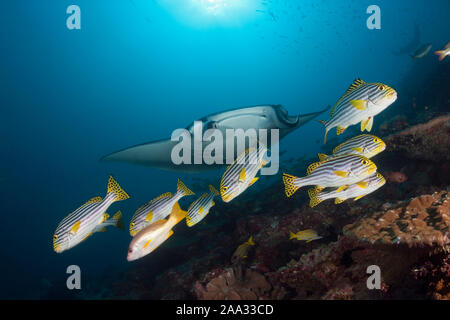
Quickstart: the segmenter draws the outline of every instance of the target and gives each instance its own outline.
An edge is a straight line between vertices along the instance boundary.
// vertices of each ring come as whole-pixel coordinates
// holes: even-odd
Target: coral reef
[[[262,274],[248,269],[244,270],[241,268],[228,268],[218,275],[216,277],[214,273],[212,273],[213,278],[204,285],[200,282],[196,282],[194,287],[196,295],[199,300],[255,300],[266,299],[268,298],[267,294],[270,290],[271,286]],[[210,278],[212,274],[207,274],[204,279]]]
[[[384,244],[388,245],[397,244],[405,244],[411,247],[422,247],[426,246],[431,247],[435,245],[442,247],[447,246],[450,242],[450,205],[449,192],[443,191],[430,195],[424,195],[412,199],[409,203],[405,201],[397,204],[395,208],[378,212],[359,220],[353,224],[345,226],[343,230],[344,235],[362,241],[368,242],[372,244]]]
[[[450,160],[450,115],[445,115],[434,119],[426,123],[414,126],[386,138],[386,142],[388,146],[388,151],[400,152],[406,155],[408,158],[424,160],[429,160],[435,162],[441,162]]]

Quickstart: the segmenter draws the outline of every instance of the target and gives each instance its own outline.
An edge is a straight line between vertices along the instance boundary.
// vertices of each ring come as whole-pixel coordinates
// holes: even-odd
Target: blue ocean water
[[[182,128],[202,116],[230,108],[262,104],[281,104],[292,114],[315,112],[334,104],[355,78],[384,83],[396,88],[415,62],[406,54],[393,54],[414,38],[414,25],[419,25],[421,43],[433,43],[433,51],[445,46],[449,39],[448,18],[450,2],[446,0],[370,1],[292,0],[204,1],[198,0],[46,1],[6,1],[0,2],[0,26],[1,34],[0,85],[2,112],[0,123],[0,138],[3,154],[0,164],[0,181],[2,209],[0,264],[2,287],[0,298],[40,298],[46,286],[65,279],[67,265],[78,264],[86,276],[93,277],[116,270],[125,270],[129,265],[125,258],[130,238],[128,234],[114,229],[95,236],[71,250],[58,255],[52,249],[52,235],[61,219],[92,197],[105,195],[108,177],[111,173],[131,196],[129,200],[115,204],[108,210],[111,215],[121,208],[127,224],[137,207],[166,191],[175,191],[177,177],[188,185],[193,176],[150,168],[117,163],[102,163],[98,160],[104,155],[132,145],[169,137],[174,129]],[[283,139],[280,147],[294,157],[318,152],[323,140],[323,127],[312,121]],[[66,26],[67,6],[77,4],[81,10],[81,30],[69,30]],[[368,5],[377,4],[381,10],[381,30],[369,30],[366,25]],[[436,64],[436,57],[431,53],[420,61],[424,73],[414,75],[422,79]],[[403,97],[400,91],[397,105]]]

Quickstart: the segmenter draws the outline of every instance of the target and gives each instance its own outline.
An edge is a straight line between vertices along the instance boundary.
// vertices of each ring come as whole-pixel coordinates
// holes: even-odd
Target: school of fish
[[[269,149],[260,143],[255,147],[250,147],[241,154],[225,169],[220,181],[218,190],[212,185],[208,186],[210,192],[204,192],[190,204],[186,211],[179,206],[180,199],[195,194],[178,178],[176,193],[166,192],[156,197],[137,209],[131,219],[129,226],[129,232],[132,238],[127,255],[127,261],[133,261],[141,258],[152,252],[172,236],[174,227],[185,218],[187,227],[193,227],[206,217],[215,204],[215,199],[219,196],[224,203],[228,203],[243,193],[259,179],[258,173],[269,161],[266,156]],[[305,186],[313,186],[307,190],[310,199],[309,206],[314,207],[327,200],[334,199],[334,204],[339,204],[349,199],[357,200],[376,191],[386,183],[386,179],[378,171],[378,167],[371,159],[386,149],[386,143],[376,136],[369,134],[361,134],[351,138],[335,147],[330,154],[318,153],[319,161],[310,164],[307,168],[305,176],[298,176],[286,173],[282,174],[285,194],[289,198],[299,189]],[[55,252],[61,253],[76,246],[97,232],[104,232],[109,225],[124,230],[122,211],[118,211],[112,217],[106,212],[113,203],[124,200],[130,197],[110,175],[105,198],[93,197],[60,221],[53,235],[53,248]],[[360,132],[371,131],[375,117],[397,100],[397,92],[391,86],[377,82],[369,83],[357,78],[337,101],[331,111],[329,119],[320,121],[325,129],[325,144],[329,130],[336,127],[336,135],[341,135],[349,126],[360,124]],[[235,250],[232,261],[241,261],[247,258],[250,250],[256,244],[251,236]],[[290,232],[289,239],[303,240],[307,243],[321,238],[314,229],[307,229],[296,233]],[[417,59],[425,56],[431,49],[431,45],[427,44],[417,50],[412,56]],[[441,62],[450,53],[450,42],[444,49],[435,52]]]

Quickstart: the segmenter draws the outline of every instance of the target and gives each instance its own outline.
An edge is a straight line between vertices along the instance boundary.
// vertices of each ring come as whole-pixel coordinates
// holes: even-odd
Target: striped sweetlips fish
[[[185,196],[193,195],[196,194],[186,187],[180,179],[178,179],[177,186],[177,190],[175,194],[168,192],[161,195],[150,201],[142,206],[136,211],[131,220],[129,228],[130,234],[131,236],[135,236],[139,231],[151,224],[159,220],[166,218],[171,212],[173,207],[179,200]]]
[[[356,79],[350,86],[347,91],[337,102],[331,111],[329,121],[320,121],[325,127],[325,142],[329,130],[337,126],[337,135],[342,134],[348,126],[361,122],[361,131],[365,130],[370,131],[372,127],[374,117],[396,101],[397,97],[397,93],[393,88],[381,83],[367,83],[360,79]]]
[[[318,156],[321,161],[325,160],[329,158],[344,154],[355,154],[363,156],[369,159],[381,152],[385,150],[386,146],[385,142],[379,138],[373,135],[366,134],[362,134],[354,137],[346,141],[339,145],[333,150],[332,155],[328,155],[320,153],[319,152]]]
[[[283,174],[283,181],[285,185],[285,193],[289,198],[298,189],[303,186],[312,185],[316,185],[315,189],[317,193],[321,191],[326,187],[336,187],[353,184],[362,180],[374,173],[378,169],[372,161],[365,157],[358,155],[346,154],[322,161],[311,164],[307,169],[307,177],[298,177],[287,174]]]
[[[214,198],[220,194],[212,185],[209,185],[210,193],[204,193],[196,200],[189,206],[187,213],[186,222],[187,226],[191,227],[199,222],[208,214],[211,207],[215,205]]]
[[[370,176],[369,177],[349,186],[345,185],[330,191],[325,191],[317,192],[314,188],[307,190],[310,198],[310,207],[314,207],[321,202],[328,199],[335,199],[335,204],[339,204],[348,199],[353,198],[355,201],[375,191],[384,185],[386,182],[385,178],[379,173],[377,173]]]
[[[130,197],[110,175],[108,183],[107,193],[104,199],[100,197],[94,197],[63,219],[58,226],[53,236],[53,247],[55,252],[60,253],[77,245],[89,237],[95,232],[104,232],[106,226],[112,225],[123,228],[121,211],[117,212],[110,220],[106,211],[112,203],[127,199]]]
[[[264,158],[268,148],[263,144],[259,142],[257,147],[250,147],[237,157],[233,163],[228,166],[223,175],[220,184],[220,192],[223,202],[229,202],[235,198],[256,182],[259,179],[256,176],[259,170],[268,163]]]

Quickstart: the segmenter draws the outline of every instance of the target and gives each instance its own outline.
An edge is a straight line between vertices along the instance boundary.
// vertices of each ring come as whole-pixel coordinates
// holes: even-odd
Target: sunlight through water
[[[182,0],[158,0],[158,3],[176,16],[181,22],[195,26],[202,26],[200,27],[220,25],[221,26],[240,26],[253,17],[258,6],[258,1],[254,0]]]

